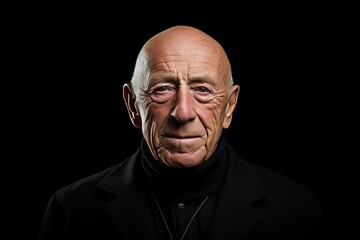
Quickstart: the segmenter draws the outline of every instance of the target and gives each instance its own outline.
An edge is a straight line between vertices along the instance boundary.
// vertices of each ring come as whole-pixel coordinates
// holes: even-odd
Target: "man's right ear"
[[[135,93],[133,91],[132,87],[130,83],[125,83],[123,86],[123,98],[125,102],[130,118],[134,126],[138,128],[141,128],[141,118],[140,114],[135,105],[136,97]]]

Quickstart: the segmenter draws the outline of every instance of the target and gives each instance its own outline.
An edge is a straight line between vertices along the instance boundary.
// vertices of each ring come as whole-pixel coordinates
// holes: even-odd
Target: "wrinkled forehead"
[[[155,57],[169,56],[167,55],[178,56],[192,56],[196,55],[203,56],[212,56],[215,58],[220,58],[222,49],[218,43],[210,38],[198,37],[188,37],[181,35],[178,37],[174,37],[155,39],[150,40],[147,44],[144,45],[143,51],[147,56],[157,58]]]
[[[147,64],[146,76],[143,82],[144,87],[165,81],[169,82],[180,83],[182,80],[188,83],[195,82],[203,82],[205,81],[215,86],[220,86],[225,84],[225,77],[223,74],[222,68],[218,59],[213,57],[214,55],[195,49],[195,50],[186,51],[181,54],[165,54],[157,56],[152,56],[148,59]]]
[[[206,50],[198,48],[186,48],[182,49],[176,48],[178,49],[164,49],[163,51],[159,51],[155,54],[147,55],[144,60],[147,64],[148,69],[151,73],[157,71],[161,70],[170,71],[173,69],[179,69],[194,71],[198,69],[200,70],[205,68],[209,70],[211,69],[216,70],[220,68],[221,62],[214,54]]]
[[[199,68],[199,69],[204,68],[218,70],[220,71],[228,66],[227,59],[225,54],[215,41],[200,41],[197,39],[190,39],[187,41],[183,38],[180,39],[171,41],[167,39],[163,41],[151,42],[145,45],[145,46],[140,57],[142,63],[147,65],[147,70],[151,72],[159,70],[164,70],[164,68],[186,67],[190,70],[194,71]]]
[[[136,83],[142,85],[147,85],[146,81],[151,80],[154,75],[164,76],[174,74],[184,74],[189,80],[201,76],[209,76],[217,81],[224,82],[230,78],[230,65],[226,54],[223,48],[217,41],[205,34],[197,32],[187,32],[178,34],[160,34],[149,40],[143,47],[138,55],[135,72],[138,77],[143,76],[140,78],[134,78]]]

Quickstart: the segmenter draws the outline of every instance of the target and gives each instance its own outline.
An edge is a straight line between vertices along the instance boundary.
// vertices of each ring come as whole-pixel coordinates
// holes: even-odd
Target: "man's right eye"
[[[166,86],[163,86],[156,88],[155,91],[156,92],[166,91],[167,89],[167,87]]]

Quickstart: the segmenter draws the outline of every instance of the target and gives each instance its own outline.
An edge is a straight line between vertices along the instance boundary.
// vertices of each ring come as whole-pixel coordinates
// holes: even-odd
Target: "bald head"
[[[230,64],[227,56],[222,46],[214,39],[203,31],[193,27],[180,25],[169,28],[157,34],[151,38],[145,43],[140,52],[137,59],[133,77],[131,82],[137,95],[140,88],[144,88],[142,84],[143,80],[149,77],[149,72],[151,72],[152,67],[156,66],[161,60],[171,56],[177,56],[178,59],[183,58],[185,62],[190,60],[194,62],[198,61],[202,61],[202,56],[211,56],[211,63],[228,84],[229,87],[233,84]]]
[[[198,29],[192,27],[186,26],[176,26],[165,30],[159,33],[153,37],[145,44],[140,53],[140,55],[145,54],[154,54],[161,53],[164,48],[183,49],[187,49],[187,51],[182,54],[187,54],[191,55],[194,49],[202,49],[219,58],[219,61],[227,62],[227,57],[223,49],[219,43],[214,39],[202,31]]]

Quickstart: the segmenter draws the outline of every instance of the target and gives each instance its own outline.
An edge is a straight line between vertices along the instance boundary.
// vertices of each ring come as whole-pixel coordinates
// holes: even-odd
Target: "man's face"
[[[135,103],[140,113],[143,134],[152,153],[159,160],[172,167],[188,167],[198,165],[209,158],[217,146],[223,127],[228,127],[224,120],[226,114],[229,110],[228,103],[228,92],[229,83],[224,68],[218,58],[206,48],[189,48],[185,45],[173,45],[146,55],[145,68],[145,79],[140,88],[140,92]]]

